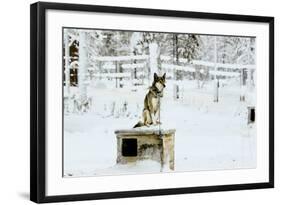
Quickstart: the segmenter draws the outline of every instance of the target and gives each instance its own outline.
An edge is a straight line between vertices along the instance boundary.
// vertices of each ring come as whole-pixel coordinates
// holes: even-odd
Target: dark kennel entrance
[[[122,139],[122,155],[126,157],[127,156],[129,156],[134,157],[132,156],[137,156],[137,139],[135,138],[128,138],[126,139]]]
[[[256,122],[255,121],[255,114],[256,116],[255,111],[255,107],[248,107],[248,124]]]

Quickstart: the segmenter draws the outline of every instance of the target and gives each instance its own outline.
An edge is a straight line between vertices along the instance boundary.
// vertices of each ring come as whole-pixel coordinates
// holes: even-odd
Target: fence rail
[[[256,65],[248,64],[245,65],[241,64],[220,63],[198,60],[194,60],[189,63],[187,60],[188,59],[180,58],[177,60],[181,63],[187,63],[190,65],[198,65],[210,67],[224,68],[233,69],[256,69]],[[119,61],[138,60],[145,60],[149,59],[149,55],[130,55],[126,56],[96,56],[92,57],[94,60],[99,61]],[[137,63],[139,64],[133,64],[131,67],[130,64],[126,64],[127,68],[142,67],[145,65],[143,64]],[[168,61],[173,59],[173,57],[160,55],[160,59],[164,61]],[[174,65],[175,70],[176,68],[184,69],[184,68],[188,70],[188,69],[192,70],[190,66],[183,66]],[[164,65],[167,67],[168,63]]]

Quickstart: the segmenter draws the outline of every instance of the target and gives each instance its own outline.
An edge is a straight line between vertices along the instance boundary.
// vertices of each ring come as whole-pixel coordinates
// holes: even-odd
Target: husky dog
[[[134,128],[144,126],[149,126],[153,124],[153,125],[160,124],[159,118],[160,104],[160,97],[163,97],[163,91],[165,87],[165,83],[166,73],[162,76],[158,76],[155,72],[154,74],[154,80],[151,87],[150,86],[149,91],[146,95],[144,101],[144,107],[142,115],[143,115],[143,121],[138,122],[134,127]]]

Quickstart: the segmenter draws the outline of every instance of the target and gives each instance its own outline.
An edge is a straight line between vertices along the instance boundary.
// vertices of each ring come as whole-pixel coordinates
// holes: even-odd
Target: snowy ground
[[[218,103],[213,103],[213,85],[211,82],[205,84],[204,88],[198,90],[196,81],[189,81],[179,82],[181,89],[182,98],[177,101],[173,100],[173,86],[174,82],[168,80],[164,95],[161,101],[161,128],[176,129],[175,140],[175,171],[190,171],[209,170],[255,168],[256,164],[256,132],[255,125],[247,125],[247,105],[253,102],[240,102],[239,97],[240,90],[238,81],[233,80],[225,86],[220,88],[220,98]],[[116,165],[117,148],[116,147],[116,139],[114,131],[118,129],[130,129],[139,121],[143,107],[143,100],[148,88],[142,87],[135,88],[126,87],[118,89],[114,88],[115,83],[98,81],[96,84],[92,84],[88,90],[88,94],[93,98],[93,106],[90,112],[83,114],[77,114],[69,113],[64,115],[64,175],[69,177],[107,175],[129,174],[144,173],[158,173],[161,165],[153,161],[143,161],[136,164],[122,165]]]

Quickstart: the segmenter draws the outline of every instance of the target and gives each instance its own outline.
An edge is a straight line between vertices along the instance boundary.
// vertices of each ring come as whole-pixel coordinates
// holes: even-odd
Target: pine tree
[[[183,58],[190,62],[197,57],[199,49],[199,37],[198,35],[190,34],[178,34],[178,45],[177,43],[178,48],[177,51],[180,58]]]

